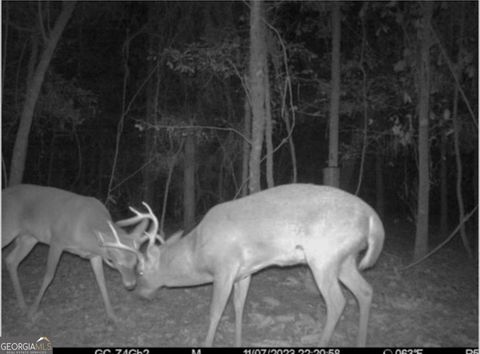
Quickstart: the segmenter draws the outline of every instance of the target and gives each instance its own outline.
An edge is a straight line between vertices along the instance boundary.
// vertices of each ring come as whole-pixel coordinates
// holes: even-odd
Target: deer
[[[358,197],[333,187],[308,184],[288,184],[275,187],[238,199],[216,205],[208,211],[198,225],[184,236],[181,230],[160,244],[155,229],[148,236],[148,243],[138,266],[137,292],[143,297],[151,298],[157,289],[164,287],[185,287],[213,283],[213,291],[209,314],[209,325],[204,345],[212,346],[219,321],[233,288],[233,302],[235,317],[235,345],[240,347],[242,338],[242,316],[252,274],[270,266],[288,266],[306,263],[311,270],[316,284],[326,303],[327,319],[319,342],[320,346],[327,346],[345,306],[346,301],[341,289],[340,282],[352,292],[358,302],[360,314],[356,346],[366,346],[368,322],[373,293],[372,288],[359,272],[374,265],[382,250],[385,234],[383,225],[375,210]],[[357,256],[363,251],[362,259],[357,263]]]
[[[2,249],[13,242],[13,248],[4,259],[9,273],[20,310],[28,314],[30,319],[35,319],[42,297],[53,279],[61,255],[65,251],[89,260],[101,293],[108,317],[116,323],[119,321],[112,308],[106,287],[103,266],[103,262],[119,271],[125,288],[134,289],[137,278],[137,262],[143,259],[135,244],[145,238],[146,228],[149,221],[149,214],[143,214],[132,208],[136,216],[113,223],[111,216],[106,207],[97,199],[76,194],[65,190],[44,186],[20,184],[2,190],[2,220],[1,233]],[[28,311],[18,276],[18,266],[38,242],[49,245],[46,270],[39,292],[33,304]],[[130,233],[121,228],[136,225]]]

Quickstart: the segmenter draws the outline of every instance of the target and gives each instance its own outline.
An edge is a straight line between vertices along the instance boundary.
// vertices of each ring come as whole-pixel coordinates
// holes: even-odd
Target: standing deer
[[[89,259],[102,295],[108,316],[114,321],[118,321],[110,303],[105,283],[102,260],[121,273],[123,283],[128,290],[136,286],[136,270],[139,254],[134,244],[142,239],[142,234],[145,230],[150,216],[133,210],[137,216],[112,224],[111,217],[105,206],[95,198],[83,196],[56,188],[31,185],[17,185],[2,190],[2,226],[1,230],[2,248],[14,241],[14,249],[4,258],[10,275],[19,306],[23,311],[27,309],[18,276],[18,266],[38,242],[49,244],[49,250],[45,275],[36,299],[28,312],[29,316],[33,318],[38,309],[41,299],[52,280],[61,255],[65,251]],[[138,224],[129,235],[119,227]],[[107,242],[107,238],[112,240]]]
[[[143,260],[139,264],[138,292],[148,298],[157,289],[163,286],[170,287],[192,286],[213,282],[213,295],[210,308],[210,322],[205,342],[206,346],[212,346],[216,329],[232,289],[235,314],[235,344],[240,347],[242,334],[242,317],[244,305],[252,274],[266,267],[274,265],[283,266],[306,263],[312,271],[316,283],[325,300],[327,309],[327,319],[320,341],[321,346],[327,345],[345,305],[345,300],[340,287],[339,280],[351,291],[358,301],[360,313],[357,346],[366,346],[367,328],[372,297],[372,287],[364,280],[359,271],[374,265],[382,249],[384,240],[384,229],[381,221],[375,211],[358,197],[332,187],[303,184],[291,184],[273,188],[236,200],[220,204],[212,208],[192,231],[184,237],[179,233],[160,245],[155,242],[156,230],[152,232]],[[357,266],[356,258],[362,250],[367,250]]]

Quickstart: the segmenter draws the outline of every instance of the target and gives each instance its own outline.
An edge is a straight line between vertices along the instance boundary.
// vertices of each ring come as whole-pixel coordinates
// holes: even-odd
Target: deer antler
[[[114,236],[115,240],[115,242],[105,242],[104,235],[100,232],[96,232],[97,237],[98,237],[100,242],[100,246],[105,247],[117,248],[120,249],[132,252],[136,254],[138,254],[139,253],[137,249],[132,247],[130,247],[122,243],[118,235],[118,234],[113,225],[109,220],[108,224]]]
[[[129,222],[134,220],[137,221],[144,219],[150,219],[152,222],[152,224],[148,231],[144,231],[144,236],[140,237],[139,239],[134,242],[138,250],[139,245],[147,239],[149,240],[149,245],[153,245],[157,239],[162,245],[165,241],[162,236],[159,235],[158,232],[159,225],[157,217],[154,214],[152,210],[146,202],[141,202],[147,209],[148,213],[142,213],[132,207],[128,208],[137,216],[121,221],[121,225],[125,225],[126,222]]]

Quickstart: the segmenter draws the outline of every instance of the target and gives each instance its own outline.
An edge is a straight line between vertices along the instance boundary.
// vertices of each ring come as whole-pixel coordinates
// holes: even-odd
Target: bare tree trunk
[[[252,111],[252,143],[249,164],[249,193],[252,194],[261,190],[261,170],[260,166],[265,124],[265,101],[264,72],[266,57],[266,49],[263,18],[263,1],[252,0],[250,3],[251,8],[250,21],[250,61],[249,65],[250,89],[250,95]]]
[[[341,2],[336,1],[331,3],[332,9],[332,52],[331,75],[332,79],[331,84],[330,111],[329,116],[329,150],[328,167],[324,169],[324,184],[339,187],[338,152],[339,111],[340,93],[340,53],[341,31]]]
[[[250,141],[243,140],[243,144],[242,161],[242,166],[241,195],[244,196],[248,195],[248,185],[247,185],[249,173],[249,165],[250,145]],[[249,102],[248,96],[245,97],[244,112],[244,136],[250,140],[251,134],[251,110]]]
[[[34,75],[27,86],[25,99],[16,138],[15,140],[10,168],[11,168],[9,180],[10,185],[20,184],[22,180],[24,171],[30,131],[35,108],[46,73],[59,39],[67,23],[71,16],[77,1],[65,1],[62,5],[62,10],[48,38],[46,38],[46,42],[39,61],[35,69]]]
[[[459,221],[463,220],[465,216],[465,209],[462,189],[463,171],[459,137],[460,129],[460,125],[458,115],[459,90],[457,84],[455,86],[453,105],[453,113],[452,117],[453,123],[455,159],[457,171],[456,184],[456,192],[459,210]],[[462,4],[460,8],[459,21],[460,29],[458,39],[460,37],[458,53],[457,64],[460,65],[461,59],[461,53],[463,53],[462,42],[464,31],[464,8]],[[461,224],[460,231],[461,239],[469,257],[472,258],[473,254],[469,243],[464,224]],[[459,67],[457,72],[461,72],[461,67]],[[453,74],[457,76],[457,73]]]
[[[362,72],[362,90],[363,112],[364,117],[363,136],[363,140],[360,159],[359,174],[355,195],[359,194],[363,179],[363,174],[365,163],[367,149],[368,143],[368,123],[369,119],[368,108],[367,77],[367,72],[365,69],[364,62],[365,50],[367,38],[366,25],[366,18],[368,2],[364,6],[365,11],[363,16],[361,16],[362,22],[362,41],[360,61],[360,68]]]
[[[265,84],[264,82],[265,90],[265,107],[266,111],[265,120],[265,130],[266,152],[266,173],[267,187],[270,188],[274,187],[273,164],[274,166],[273,157],[273,150],[272,133],[273,135],[272,122],[271,110],[270,101],[270,88],[268,68],[267,62],[265,60]]]
[[[459,211],[459,221],[463,220],[465,215],[465,210],[462,190],[462,186],[463,172],[461,155],[459,137],[459,133],[460,129],[458,119],[458,89],[455,89],[453,108],[454,110],[452,120],[453,118],[454,134],[454,141],[455,159],[457,172],[456,181],[456,193]],[[468,255],[471,259],[473,256],[472,251],[468,240],[464,224],[461,224],[460,229],[460,233],[463,244]]]
[[[431,44],[430,31],[430,24],[433,8],[433,2],[419,3],[423,11],[422,26],[420,26],[418,35],[419,39],[417,85],[419,94],[418,113],[418,136],[418,160],[419,164],[418,185],[417,218],[416,236],[414,250],[414,259],[419,259],[427,253],[428,247],[429,213],[429,191],[430,187],[429,170],[429,105],[430,83],[430,57],[429,52]]]
[[[474,200],[478,202],[478,183],[479,179],[478,172],[479,168],[478,163],[479,159],[478,152],[478,148],[474,150],[474,159],[475,163],[473,167],[473,174],[474,196]],[[472,81],[472,85],[473,101],[478,102],[478,84],[479,86],[478,77],[479,74],[478,69],[478,65],[474,65],[474,78]],[[474,62],[478,64],[478,51],[474,51]],[[478,117],[479,112],[478,111],[478,103],[474,107],[475,117]],[[478,3],[477,5],[477,13],[478,11]],[[477,141],[478,139],[478,131],[477,133]],[[478,217],[475,221],[478,222]]]
[[[442,128],[440,143],[440,232],[442,236],[446,237],[448,234],[448,197],[447,168],[447,139],[446,128],[444,125]]]
[[[187,233],[195,224],[195,164],[195,132],[190,133],[190,132],[186,134],[185,147],[184,170],[184,229]]]

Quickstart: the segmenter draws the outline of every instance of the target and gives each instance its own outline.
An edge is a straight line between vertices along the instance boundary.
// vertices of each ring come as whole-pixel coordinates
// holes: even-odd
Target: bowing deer
[[[184,287],[213,282],[213,295],[210,308],[210,321],[205,341],[206,346],[212,346],[217,327],[232,289],[235,314],[235,344],[240,347],[242,335],[242,316],[246,297],[252,274],[266,267],[274,265],[281,266],[307,264],[312,271],[316,283],[326,303],[327,318],[320,341],[321,346],[327,345],[346,304],[339,281],[351,291],[358,301],[360,313],[357,346],[366,346],[367,328],[372,297],[372,288],[358,272],[374,265],[382,249],[384,240],[384,228],[376,212],[358,197],[332,187],[303,184],[291,184],[276,187],[239,199],[217,205],[208,211],[201,222],[183,238],[180,232],[160,245],[156,242],[156,230],[152,230],[147,248],[139,267],[138,292],[148,298],[160,287]],[[364,254],[357,266],[357,256],[364,250]]]
[[[135,243],[141,241],[150,216],[134,211],[137,215],[114,224],[106,207],[95,198],[83,196],[56,188],[24,184],[7,188],[2,191],[2,221],[1,234],[2,248],[14,242],[13,250],[5,257],[6,266],[10,275],[19,306],[22,310],[28,311],[18,276],[18,266],[38,242],[49,245],[47,264],[44,278],[37,296],[27,315],[34,318],[44,294],[54,276],[61,254],[65,251],[89,259],[102,295],[108,316],[115,322],[117,319],[112,308],[106,288],[102,260],[120,272],[124,286],[129,289],[135,287],[137,275],[136,270],[139,256]],[[136,225],[129,234],[120,227]]]

